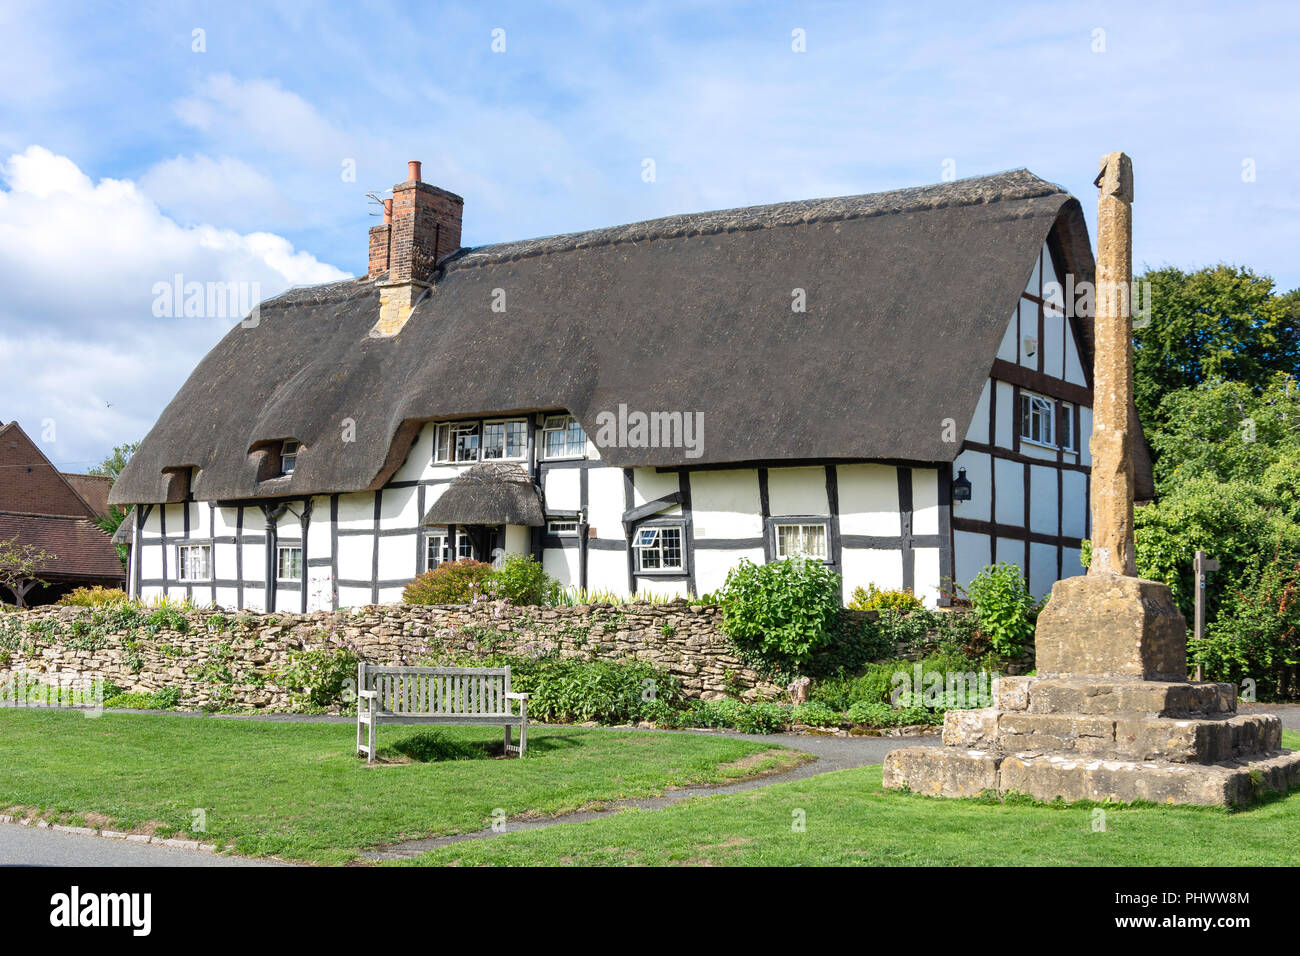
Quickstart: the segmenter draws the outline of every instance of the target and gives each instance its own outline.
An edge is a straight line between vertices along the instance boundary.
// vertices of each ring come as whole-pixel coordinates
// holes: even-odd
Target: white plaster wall
[[[624,487],[622,469],[601,467],[588,470],[588,522],[600,538],[622,539],[624,535],[622,524],[622,516],[624,509]],[[626,589],[625,574],[623,588]]]
[[[733,538],[762,537],[763,531],[757,469],[735,470],[698,471],[690,476],[690,484],[695,538]]]
[[[842,535],[897,536],[900,532],[897,471],[893,466],[869,464],[859,465],[837,466],[837,482],[840,511],[840,529]]]
[[[636,468],[633,473],[634,490],[633,505],[635,507],[679,491],[679,479],[677,473],[661,473],[652,468]]]
[[[722,587],[730,570],[739,564],[742,559],[747,559],[755,564],[763,564],[764,554],[761,548],[751,549],[704,550],[697,549],[695,553],[696,560],[694,568],[697,594],[711,593]]]
[[[1025,465],[1015,462],[996,458],[994,465],[996,479],[995,522],[1021,527],[1024,523],[1024,471]]]
[[[1066,334],[1065,339],[1065,379],[1075,385],[1086,386],[1086,377],[1073,334]]]
[[[609,591],[626,595],[628,588],[626,553],[622,551],[611,551],[590,549],[588,553],[588,588],[592,591]],[[576,550],[574,556],[574,578],[576,581]]]
[[[913,534],[937,534],[939,530],[938,485],[938,469],[911,469],[913,492]]]
[[[1024,541],[998,537],[997,542],[997,550],[996,557],[997,563],[1012,563],[1020,567],[1021,571],[1025,573],[1024,548]]]
[[[880,589],[901,589],[903,585],[903,565],[901,552],[897,550],[871,549],[844,549],[842,555],[844,592],[846,600],[857,586],[866,587],[872,582]]]
[[[577,586],[579,577],[578,548],[548,548],[543,550],[542,563],[545,572],[558,580],[563,587]],[[624,582],[618,589],[620,593],[626,590],[626,575],[624,575]],[[589,563],[589,577],[591,568]]]
[[[989,404],[991,399],[992,379],[985,381],[979,400],[965,436],[966,441],[984,444],[988,444],[990,439],[989,432]]]
[[[1001,342],[998,349],[997,358],[1013,363],[1017,362],[1020,346],[1017,339],[1018,325],[1018,307],[1013,310],[1009,319]]]
[[[409,580],[415,576],[417,534],[403,534],[379,537],[379,558],[378,577],[380,581]],[[348,577],[340,570],[341,576]],[[367,571],[366,578],[371,576]]]
[[[1055,546],[1037,543],[1030,543],[1030,561],[1029,586],[1031,591],[1035,596],[1040,598],[1049,593],[1052,585],[1056,579],[1057,553]]]
[[[1013,447],[1013,430],[1018,412],[1014,407],[1014,390],[1010,384],[998,380],[996,387],[997,415],[995,425],[996,431],[995,444],[1003,448],[1009,449]]]
[[[991,563],[991,546],[989,536],[963,531],[954,531],[954,571],[957,585],[964,588],[983,568]]]
[[[1063,482],[1062,511],[1063,528],[1062,532],[1065,536],[1082,538],[1086,536],[1085,522],[1088,506],[1086,490],[1087,486],[1086,476],[1082,473],[1068,470],[1062,473]]]
[[[559,510],[578,510],[581,505],[581,476],[578,468],[553,468],[545,471],[543,475],[543,500],[547,508]]]
[[[966,468],[966,479],[971,482],[971,500],[963,502],[953,501],[953,517],[987,521],[992,520],[991,511],[992,481],[992,457],[986,453],[967,450],[961,453],[954,462],[953,472],[954,478],[958,477],[962,468]]]
[[[1019,364],[1024,367],[1036,369],[1038,365],[1037,347],[1041,347],[1041,343],[1037,343],[1034,353],[1030,353],[1026,346],[1026,338],[1033,339],[1038,339],[1038,305],[1030,300],[1020,299],[1019,308],[1020,329],[1018,347]]]
[[[1057,469],[1030,465],[1030,512],[1031,530],[1055,535],[1057,531]]]
[[[769,506],[771,516],[792,515],[825,515],[829,513],[826,485],[826,473],[823,467],[796,467],[792,468],[772,468],[768,470]]]
[[[940,551],[936,548],[920,548],[914,550],[914,568],[915,594],[929,607],[935,607],[940,596],[941,579],[940,564]]]

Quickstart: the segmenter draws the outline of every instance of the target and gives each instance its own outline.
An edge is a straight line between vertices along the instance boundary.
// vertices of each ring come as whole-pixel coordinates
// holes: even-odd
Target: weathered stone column
[[[1133,179],[1131,159],[1118,151],[1102,157],[1099,184],[1096,290],[1093,432],[1090,443],[1092,459],[1091,507],[1092,519],[1092,558],[1088,573],[1136,576],[1133,529],[1134,488],[1132,399],[1134,371],[1131,344],[1132,221]]]

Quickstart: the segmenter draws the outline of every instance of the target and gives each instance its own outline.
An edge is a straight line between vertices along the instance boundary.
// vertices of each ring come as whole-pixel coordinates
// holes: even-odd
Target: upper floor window
[[[552,518],[547,520],[547,533],[552,535],[563,536],[570,536],[578,534],[578,520],[575,518]]]
[[[523,459],[527,453],[527,422],[521,419],[485,423],[483,427],[483,460],[514,459]]]
[[[1050,446],[1054,444],[1054,435],[1055,401],[1038,395],[1022,392],[1020,398],[1020,439]]]
[[[823,522],[774,522],[775,552],[777,559],[784,559],[799,556],[823,560],[827,560],[827,524]]]
[[[295,440],[285,440],[282,444],[280,458],[282,475],[289,475],[293,473],[296,467],[296,460],[302,443]]]
[[[473,462],[478,460],[480,441],[478,422],[441,424],[437,427],[434,460],[441,463]]]
[[[1072,404],[1063,402],[1059,405],[1061,410],[1060,419],[1060,447],[1067,451],[1076,451],[1076,437],[1074,433],[1074,408]]]
[[[179,545],[177,551],[178,581],[203,581],[211,578],[211,547],[207,545]]]
[[[580,457],[586,455],[586,435],[581,425],[575,417],[570,415],[556,415],[546,417],[542,431],[543,456],[549,459],[571,457]]]

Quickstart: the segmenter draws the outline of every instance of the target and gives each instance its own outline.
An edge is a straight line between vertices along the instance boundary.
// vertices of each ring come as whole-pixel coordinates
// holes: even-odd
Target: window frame
[[[276,582],[295,583],[301,583],[304,579],[304,554],[301,542],[295,543],[288,542],[276,544]],[[286,577],[283,573],[283,552],[298,551],[297,567],[298,577]]]
[[[548,517],[546,520],[546,534],[559,537],[574,537],[578,536],[579,520],[577,517]],[[571,525],[571,528],[564,530],[557,530],[555,525]]]
[[[480,461],[525,461],[528,457],[528,422],[526,418],[502,418],[498,419],[486,419],[479,423],[479,443],[478,448]],[[487,429],[491,426],[502,426],[502,455],[489,458],[488,451]],[[519,454],[515,455],[506,454],[509,447],[509,426],[515,424],[522,426],[523,431]]]
[[[685,520],[667,521],[661,520],[638,525],[634,532],[630,545],[636,553],[635,564],[635,574],[640,575],[684,575],[688,573],[688,562],[686,526]],[[663,546],[662,535],[664,531],[673,531],[677,534],[679,557],[679,566],[663,566]],[[637,544],[648,530],[656,532],[654,551],[659,554],[661,563],[659,567],[648,568],[643,565],[645,551],[652,550],[650,546]]]
[[[286,439],[281,443],[280,454],[280,476],[291,476],[296,468],[296,460],[302,449],[302,442],[292,439]]]
[[[828,564],[832,563],[830,517],[781,516],[769,519],[773,560],[779,561],[798,556]],[[824,554],[820,555],[810,554],[781,554],[781,527],[810,528],[821,528]]]
[[[425,565],[425,571],[433,570],[445,561],[440,557],[436,562],[431,562],[430,548],[435,540],[441,539],[445,548],[448,535],[448,529],[444,526],[441,531],[432,530],[425,532],[425,549],[424,553]],[[450,561],[461,560],[472,557],[472,542],[467,533],[458,528],[456,534],[456,556],[449,559]],[[461,554],[462,549],[468,550],[469,554]]]
[[[212,582],[213,576],[212,545],[199,543],[181,543],[176,545],[177,576],[176,581],[185,583]],[[185,552],[199,551],[204,557],[204,576],[194,576],[188,573],[192,567],[192,561],[186,561]]]
[[[588,456],[586,434],[576,416],[569,414],[545,415],[540,430],[540,459],[548,461],[584,459]],[[564,436],[564,453],[553,455],[549,453],[549,437],[552,433]],[[571,426],[576,426],[582,437],[580,450],[576,451],[572,450],[570,436]],[[560,421],[559,425],[550,425],[554,421]]]
[[[1017,426],[1019,441],[1055,450],[1059,447],[1055,442],[1056,424],[1059,403],[1056,399],[1023,389],[1020,393],[1020,403]],[[1030,429],[1031,434],[1026,434],[1026,426],[1035,420],[1044,423],[1049,434],[1045,437],[1041,437],[1036,438],[1032,436],[1032,425]],[[1034,408],[1035,403],[1039,403],[1038,408]],[[1027,404],[1029,409],[1028,416],[1026,412]]]
[[[483,446],[483,423],[480,419],[470,421],[456,421],[439,423],[435,426],[434,445],[432,459],[432,464],[463,464],[476,463],[482,460]],[[471,458],[457,458],[458,450],[457,433],[466,434],[471,432],[476,436],[475,456]],[[446,457],[442,457],[445,448]]]
[[[1075,436],[1074,420],[1075,404],[1059,400],[1057,404],[1061,426],[1059,430],[1062,440],[1059,446],[1062,451],[1069,453],[1078,453],[1076,434]]]

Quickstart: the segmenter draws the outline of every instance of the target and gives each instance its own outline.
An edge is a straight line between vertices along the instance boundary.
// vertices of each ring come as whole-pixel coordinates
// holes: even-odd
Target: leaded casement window
[[[542,430],[542,441],[543,457],[547,459],[584,457],[586,453],[586,435],[581,425],[575,417],[570,415],[553,415],[545,418]]]
[[[527,453],[527,424],[524,419],[488,422],[483,425],[482,456],[484,460],[523,459]]]
[[[446,561],[465,559],[473,557],[472,543],[468,535],[462,531],[458,531],[456,537],[457,541],[456,554],[450,554],[447,528],[432,529],[426,536],[426,566],[429,571]]]
[[[446,423],[437,426],[434,455],[434,462],[443,463],[476,462],[479,458],[480,432],[478,422]]]
[[[300,546],[294,545],[278,545],[277,550],[277,579],[281,581],[302,581],[302,550]]]
[[[296,467],[296,460],[301,446],[300,442],[293,440],[286,440],[282,443],[280,456],[281,470],[281,475],[289,475],[293,473]]]
[[[553,518],[547,520],[547,533],[551,535],[562,536],[573,536],[578,534],[578,522],[577,518]]]
[[[1020,439],[1048,446],[1054,446],[1054,421],[1056,413],[1056,403],[1051,399],[1030,393],[1022,392],[1020,396]]]
[[[177,550],[178,581],[205,581],[211,579],[211,545],[178,545]]]
[[[778,521],[773,523],[775,554],[777,560],[796,557],[805,557],[824,561],[828,559],[828,528],[826,522],[793,521],[789,522]]]
[[[664,524],[666,525],[643,526],[637,530],[633,542],[633,547],[637,556],[637,571],[645,573],[655,573],[685,570],[685,555],[683,545],[683,526],[679,524]]]

